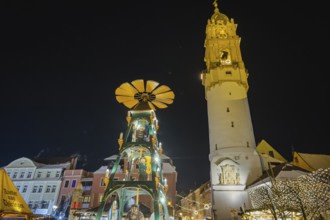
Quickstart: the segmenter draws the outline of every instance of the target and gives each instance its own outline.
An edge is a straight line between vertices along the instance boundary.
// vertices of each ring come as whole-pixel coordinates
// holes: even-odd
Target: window
[[[49,170],[46,175],[47,178],[49,178],[51,174],[51,172]]]
[[[56,192],[56,185],[53,185],[52,188],[51,192],[53,193]]]
[[[66,199],[66,196],[64,195],[62,195],[61,198],[60,206],[64,206],[63,205]]]
[[[100,185],[101,187],[102,185],[102,187],[106,185],[104,181],[104,178],[101,178]]]
[[[73,189],[76,185],[76,180],[72,180],[71,186]]]
[[[36,193],[38,188],[38,186],[33,186],[33,188],[32,193]]]
[[[226,71],[226,75],[232,75],[232,72],[230,71]]]
[[[42,193],[43,187],[41,184],[38,189],[38,193]]]
[[[61,172],[59,171],[57,171],[55,177],[60,177]]]
[[[18,185],[16,187],[18,191],[20,191],[20,187],[22,186]]]
[[[27,178],[31,178],[32,174],[32,171],[29,171],[27,175]]]
[[[26,185],[24,185],[22,192],[23,193],[25,193],[27,190],[28,186]]]
[[[37,176],[37,178],[41,178],[41,173],[42,172],[38,171]]]
[[[41,204],[41,209],[47,209],[48,207],[48,201],[42,201]]]
[[[51,186],[49,185],[47,185],[45,193],[49,193],[51,190]]]
[[[20,177],[18,178],[24,178],[25,174],[24,170],[23,172],[20,173]]]
[[[64,187],[67,188],[68,188],[69,182],[69,180],[66,180],[65,183]]]
[[[273,157],[274,159],[274,152],[273,151],[269,151],[269,156]]]
[[[32,209],[33,205],[33,201],[29,201],[28,204],[29,208]]]
[[[7,174],[10,178],[11,173],[9,170],[7,173]]]
[[[99,202],[102,202],[103,196],[103,194],[99,194]]]
[[[229,112],[230,112],[229,108],[227,107],[226,111]]]
[[[235,158],[234,156],[235,160],[239,160],[239,156],[235,156]]]
[[[86,196],[84,197],[83,198],[83,203],[89,203],[91,199],[91,197],[90,196]]]
[[[231,122],[231,127],[234,127],[234,122]]]
[[[17,178],[17,176],[18,172],[14,172],[12,179],[13,177],[13,179]]]

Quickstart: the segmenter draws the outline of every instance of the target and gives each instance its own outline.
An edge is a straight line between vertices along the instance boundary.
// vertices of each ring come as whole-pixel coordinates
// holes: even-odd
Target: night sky
[[[205,69],[204,56],[204,44],[206,23],[213,13],[212,0],[123,1],[91,2],[79,1],[22,1],[1,2],[0,21],[0,145],[1,149],[0,166],[4,166],[21,157],[68,156],[77,153],[81,155],[80,162],[85,170],[94,171],[104,164],[104,158],[118,153],[117,139],[120,133],[125,131],[127,108],[115,100],[115,90],[122,83],[138,79],[153,80],[170,87],[176,95],[174,103],[167,108],[155,110],[160,124],[158,139],[163,143],[164,153],[172,158],[178,173],[177,191],[192,189],[209,180],[209,146],[206,102],[199,74]],[[262,1],[220,0],[219,9],[238,24],[237,34],[241,37],[241,49],[244,63],[249,72],[249,89],[248,96],[256,143],[264,139],[290,161],[292,149],[304,153],[329,154],[330,91],[329,86],[330,16],[324,1],[318,0],[310,2],[272,1]]]

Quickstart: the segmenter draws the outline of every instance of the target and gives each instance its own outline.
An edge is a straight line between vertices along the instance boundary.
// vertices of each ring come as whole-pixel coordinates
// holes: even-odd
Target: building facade
[[[207,181],[207,182],[203,184],[185,196],[179,196],[176,214],[176,219],[183,220],[198,219],[202,219],[206,220],[208,219],[212,219],[212,215],[211,192],[211,186],[210,181]]]
[[[92,178],[93,177],[93,173],[86,171],[82,169],[77,169],[73,170],[71,169],[69,170],[65,170],[63,175],[62,180],[61,186],[57,203],[56,204],[56,215],[59,216],[67,216],[69,215],[69,211],[70,209],[74,209],[89,208],[89,204],[86,208],[86,203],[83,203],[84,199],[80,197],[84,195],[81,195],[78,200],[74,200],[73,196],[76,188],[81,184],[82,185],[84,179]],[[88,202],[90,201],[89,199]]]
[[[205,55],[204,60],[206,65],[206,69],[202,74],[202,83],[205,89],[205,96],[207,103],[210,150],[209,158],[210,162],[212,195],[212,203],[213,219],[218,220],[234,219],[238,218],[237,214],[241,206],[250,207],[251,205],[246,190],[246,186],[257,178],[262,174],[262,169],[261,160],[256,150],[256,146],[247,95],[248,89],[248,72],[244,64],[240,48],[240,38],[236,33],[237,25],[233,19],[229,19],[225,14],[220,13],[216,0],[214,3],[214,12],[210,19],[208,19],[206,27],[206,36],[204,45],[205,49]]]
[[[70,162],[59,164],[54,164],[50,165],[38,163],[26,157],[23,157],[15,160],[6,166],[4,168],[9,176],[28,205],[34,214],[39,214],[47,216],[52,215],[58,201],[58,197],[60,190],[62,181],[62,177],[63,171],[71,166]]]

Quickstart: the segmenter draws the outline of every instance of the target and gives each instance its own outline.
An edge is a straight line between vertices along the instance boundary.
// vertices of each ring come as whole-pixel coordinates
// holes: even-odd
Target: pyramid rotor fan
[[[126,106],[127,108],[137,110],[144,110],[149,109],[156,110],[156,108],[161,108],[159,109],[167,108],[169,104],[172,104],[175,96],[173,92],[168,86],[164,85],[159,86],[158,87],[159,83],[155,81],[149,80],[145,83],[143,79],[133,80],[131,83],[126,82],[121,84],[115,91],[116,96],[116,100]]]

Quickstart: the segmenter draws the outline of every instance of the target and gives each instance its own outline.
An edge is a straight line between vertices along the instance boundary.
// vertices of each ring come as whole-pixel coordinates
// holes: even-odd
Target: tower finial
[[[218,5],[217,0],[214,0],[213,4],[216,10],[217,8],[218,10]]]

